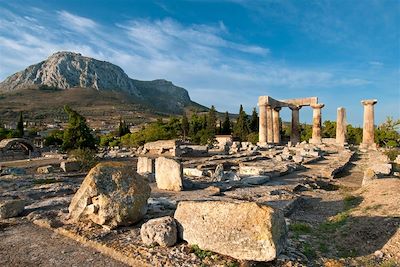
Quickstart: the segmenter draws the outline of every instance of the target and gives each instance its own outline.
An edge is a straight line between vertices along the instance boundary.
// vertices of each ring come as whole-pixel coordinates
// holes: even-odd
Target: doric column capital
[[[320,109],[324,107],[325,105],[321,103],[317,104],[311,104],[310,107],[314,109]]]
[[[362,100],[361,102],[364,106],[367,105],[375,105],[377,103],[377,99],[371,99],[367,100]]]
[[[296,106],[292,105],[294,106],[289,106],[289,107],[292,111],[295,110],[300,110],[301,108],[301,106]]]
[[[268,97],[266,96],[259,96],[258,101],[258,106],[264,106],[268,105]]]
[[[281,107],[274,107],[274,110],[278,112],[281,110]]]

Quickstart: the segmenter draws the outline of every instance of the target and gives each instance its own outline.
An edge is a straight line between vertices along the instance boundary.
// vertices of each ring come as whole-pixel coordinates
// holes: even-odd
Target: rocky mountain
[[[55,90],[68,90],[72,88],[87,88],[94,89],[98,91],[111,91],[126,94],[126,99],[136,103],[141,104],[153,110],[168,113],[181,113],[186,107],[195,106],[205,109],[199,104],[192,102],[187,91],[183,88],[176,86],[171,82],[165,80],[141,81],[132,79],[119,67],[111,63],[83,56],[81,54],[70,52],[57,52],[44,61],[40,62],[10,76],[0,83],[0,94],[7,94],[34,88],[40,89],[47,88],[52,88]]]

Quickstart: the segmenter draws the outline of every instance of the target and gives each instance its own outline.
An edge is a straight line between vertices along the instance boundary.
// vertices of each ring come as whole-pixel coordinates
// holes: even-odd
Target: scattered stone
[[[270,172],[270,169],[263,166],[259,166],[253,165],[249,166],[241,164],[239,167],[239,174],[242,175],[261,176],[262,176]]]
[[[50,165],[45,166],[39,167],[38,167],[36,171],[37,173],[42,174],[48,174],[53,172],[54,171],[54,167]]]
[[[394,161],[395,163],[400,165],[400,155],[397,155],[396,159]]]
[[[374,252],[374,256],[380,259],[382,259],[384,255],[384,253],[382,251],[378,250]]]
[[[69,207],[69,211],[70,219],[75,222],[89,220],[95,223],[112,229],[121,225],[129,225],[138,221],[146,214],[147,208],[147,200],[150,195],[150,188],[147,181],[126,164],[115,162],[110,162],[106,163],[101,163],[92,168],[82,183],[79,189],[74,196]]]
[[[302,163],[304,159],[303,157],[299,155],[296,155],[292,157],[293,161],[296,163]]]
[[[217,181],[221,181],[223,180],[224,172],[224,165],[222,164],[218,164],[212,177],[213,179],[213,180]]]
[[[265,183],[269,181],[270,179],[270,177],[268,176],[251,176],[249,177],[244,178],[241,180],[244,184],[255,185],[260,185]]]
[[[66,161],[62,161],[60,164],[60,168],[65,172],[72,172],[79,171],[81,170],[81,166],[80,162],[77,161],[73,161],[70,160]]]
[[[374,180],[377,179],[377,176],[373,169],[369,168],[365,171],[364,170],[364,174],[362,182],[362,186],[366,186],[367,185]]]
[[[282,213],[268,206],[262,206],[254,202],[248,202],[208,201],[181,201],[178,205],[174,217],[178,223],[178,231],[181,238],[189,243],[198,245],[201,249],[213,251],[222,254],[241,260],[268,261],[274,260],[284,248],[286,237],[286,225]]]
[[[137,168],[137,173],[140,174],[145,174],[154,173],[155,169],[154,163],[154,159],[147,157],[138,157]]]
[[[144,244],[149,246],[157,244],[163,247],[169,247],[174,245],[177,241],[177,228],[175,220],[171,216],[162,217],[150,220],[142,225],[140,232],[141,238]]]
[[[378,164],[373,164],[371,167],[374,172],[378,175],[389,175],[391,173],[392,169],[392,164],[388,163],[376,163]]]
[[[158,157],[155,162],[156,167],[155,168],[156,175],[155,175],[157,186],[160,189],[174,191],[181,191],[183,188],[183,181],[182,183],[183,175],[183,168],[181,163],[174,159],[170,159],[163,157]]]
[[[206,176],[206,172],[202,170],[200,170],[196,168],[183,168],[183,173],[185,176],[194,177],[201,177]]]
[[[217,196],[221,194],[221,189],[218,187],[214,186],[210,186],[204,189],[205,190],[207,191],[211,193],[209,194],[212,196]]]
[[[8,168],[2,169],[1,174],[1,176],[6,175],[24,175],[26,174],[26,170],[21,168],[14,167],[10,167]]]
[[[15,199],[11,199],[13,200],[1,200],[0,203],[0,219],[4,219],[8,218],[15,217],[21,214],[25,208],[26,202],[25,200]]]

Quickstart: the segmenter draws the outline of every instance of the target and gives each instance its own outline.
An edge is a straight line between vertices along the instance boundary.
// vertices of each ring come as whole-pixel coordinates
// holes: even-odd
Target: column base
[[[261,147],[264,147],[268,145],[268,143],[266,142],[258,142],[257,145]]]
[[[377,150],[377,146],[376,143],[362,143],[359,145],[359,149],[375,150]]]

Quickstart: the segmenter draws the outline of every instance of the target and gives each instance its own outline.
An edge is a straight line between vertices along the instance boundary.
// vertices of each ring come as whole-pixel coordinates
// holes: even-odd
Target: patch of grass
[[[307,234],[311,233],[312,229],[311,226],[305,223],[300,223],[294,223],[289,225],[289,229],[295,233],[298,234]]]
[[[336,230],[345,224],[349,216],[348,212],[345,211],[345,212],[338,213],[338,214],[332,217],[327,221],[319,225],[319,230],[325,232],[332,232]]]
[[[386,260],[379,264],[379,267],[398,267],[399,265],[397,264],[400,264],[393,259],[388,259],[390,260]]]
[[[57,183],[58,181],[56,179],[52,178],[48,179],[37,179],[33,180],[33,183],[37,185],[48,184]]]
[[[228,267],[239,267],[240,266],[238,262],[234,261],[229,262],[225,263],[225,266]]]
[[[342,248],[338,248],[338,253],[339,257],[343,258],[347,258],[352,257],[350,258],[356,257],[357,253],[357,250],[355,248],[348,250],[350,249]]]
[[[320,244],[319,242],[319,247],[318,247],[320,252],[325,253],[327,253],[329,250],[327,245],[326,244],[326,243],[321,242]]]
[[[376,210],[384,206],[381,204],[376,204],[374,205],[365,207],[365,211],[374,210]]]
[[[315,250],[310,244],[306,243],[305,243],[303,247],[302,252],[308,259],[316,258],[317,255]]]
[[[199,258],[202,260],[213,255],[213,253],[207,250],[203,250],[197,245],[192,245],[191,247],[191,251]]]
[[[344,200],[344,208],[345,210],[349,210],[357,206],[362,202],[363,198],[359,196],[350,195],[346,195],[348,196],[345,196],[343,202]]]

